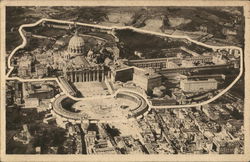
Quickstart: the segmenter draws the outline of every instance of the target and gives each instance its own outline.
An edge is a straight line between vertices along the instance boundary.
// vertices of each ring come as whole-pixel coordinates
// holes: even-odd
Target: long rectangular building
[[[183,91],[188,92],[194,92],[208,90],[213,90],[217,89],[218,83],[215,79],[201,80],[195,81],[197,80],[188,80],[184,79],[186,80],[181,80],[180,83],[180,87]]]
[[[178,64],[176,65],[184,63],[183,62],[183,61],[187,61],[191,63],[199,62],[202,63],[212,62],[213,60],[213,56],[211,55],[206,56],[202,55],[198,55],[200,56],[184,57],[185,58],[179,57],[173,57],[161,58],[149,59],[133,60],[129,60],[127,65],[134,66],[141,68],[145,68],[162,69],[169,68],[169,63]]]

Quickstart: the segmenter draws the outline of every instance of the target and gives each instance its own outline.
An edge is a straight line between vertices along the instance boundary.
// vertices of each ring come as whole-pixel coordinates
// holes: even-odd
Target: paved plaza
[[[109,120],[127,120],[126,117],[129,112],[129,110],[134,109],[136,108],[137,104],[134,104],[136,103],[127,99],[121,98],[114,99],[116,98],[107,98],[105,99],[101,98],[97,98],[95,99],[89,99],[75,103],[72,107],[75,109],[80,110],[79,114],[80,113],[85,114],[89,117],[89,119]]]
[[[108,90],[104,82],[100,82],[96,81],[97,82],[75,82],[74,84],[76,87],[80,92],[83,97],[100,96],[104,96],[109,94]]]

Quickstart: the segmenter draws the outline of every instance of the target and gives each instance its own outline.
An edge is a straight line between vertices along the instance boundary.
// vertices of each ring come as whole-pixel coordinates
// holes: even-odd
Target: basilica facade
[[[98,64],[93,62],[89,59],[88,59],[86,50],[84,49],[85,47],[85,43],[83,38],[76,32],[72,38],[69,41],[67,49],[64,54],[65,60],[64,58],[65,62],[63,69],[63,73],[65,78],[70,81],[73,82],[83,82],[100,81],[100,82],[104,81],[105,77],[110,77],[110,69],[102,64]]]

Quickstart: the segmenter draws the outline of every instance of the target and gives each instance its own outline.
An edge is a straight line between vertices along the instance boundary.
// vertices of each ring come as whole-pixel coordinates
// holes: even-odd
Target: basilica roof
[[[77,56],[69,60],[69,62],[67,64],[68,67],[83,68],[90,67],[90,64],[89,63],[84,56]]]

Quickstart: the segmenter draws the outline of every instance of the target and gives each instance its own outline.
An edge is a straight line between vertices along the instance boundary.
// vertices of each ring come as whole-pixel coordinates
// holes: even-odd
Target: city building
[[[23,96],[22,85],[24,85],[20,82],[12,82],[14,83],[9,85],[12,86],[13,86],[14,91],[13,100],[16,104],[22,104],[23,102]]]
[[[86,135],[84,136],[86,148],[87,154],[93,154],[94,152],[94,148],[96,137],[96,132],[94,131],[88,131]]]
[[[51,86],[47,84],[43,84],[42,82],[33,83],[29,82],[24,82],[22,87],[23,89],[23,97],[26,98],[33,98],[44,99],[48,99],[54,97],[55,93],[55,91]]]
[[[41,147],[39,146],[34,148],[36,149],[35,150],[36,154],[41,154]]]
[[[148,72],[141,69],[136,68],[134,69],[133,78],[133,82],[137,85],[144,89],[145,91],[149,91],[153,90],[154,86],[155,87],[161,86],[162,82],[162,78],[161,75],[158,74],[153,72]]]
[[[187,80],[185,79],[180,81],[180,88],[185,92],[193,92],[202,91],[213,90],[217,89],[218,85],[218,83],[215,79],[199,80]]]
[[[181,67],[178,65],[183,65],[181,66],[185,67],[185,64],[189,63],[188,66],[193,65],[195,63],[209,63],[214,61],[212,60],[216,59],[211,55],[206,55],[192,54],[194,55],[184,57],[180,54],[181,55],[177,55],[177,57],[158,58],[152,59],[146,59],[134,60],[130,60],[126,63],[131,66],[135,66],[141,68],[148,68],[159,69],[163,69],[167,68],[168,69]],[[222,64],[222,62],[220,58],[218,58],[220,64]],[[216,64],[218,62],[217,60]]]
[[[35,66],[36,76],[41,77],[47,76],[48,72],[48,69],[46,65],[44,64],[36,64]]]
[[[39,106],[39,99],[37,98],[25,98],[24,100],[25,104],[25,108],[35,108]]]
[[[21,77],[29,77],[31,76],[31,72],[32,66],[31,68],[32,61],[32,57],[28,55],[25,55],[21,57],[19,61],[18,75]]]
[[[123,67],[125,68],[121,68],[112,70],[111,77],[111,79],[113,82],[118,81],[124,82],[131,81],[133,78],[134,68],[130,67]]]
[[[95,150],[95,154],[117,154],[116,149],[115,151],[114,147],[106,147],[102,148],[96,148]]]
[[[162,68],[166,68],[166,62],[170,59],[168,58],[159,58],[155,59],[146,59],[134,60],[130,60],[128,61],[128,65],[133,66],[135,66],[141,68],[157,68],[161,69]]]

